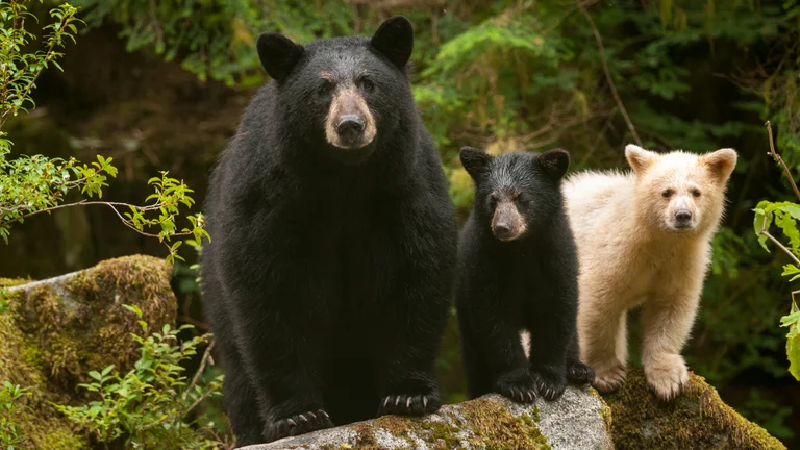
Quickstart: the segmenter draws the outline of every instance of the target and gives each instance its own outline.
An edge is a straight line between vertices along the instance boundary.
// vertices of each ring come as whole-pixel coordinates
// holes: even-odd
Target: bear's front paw
[[[689,382],[688,372],[682,357],[679,355],[671,354],[673,355],[663,355],[645,362],[644,366],[645,374],[649,386],[660,399],[668,401],[677,397],[682,391],[683,385]]]
[[[625,367],[621,365],[615,365],[605,369],[596,370],[593,385],[599,392],[606,393],[612,392],[618,389],[624,381],[626,377],[626,371]]]
[[[566,389],[566,379],[562,374],[561,376],[542,372],[533,371],[532,374],[534,384],[537,394],[550,401],[555,400],[562,396]]]
[[[505,374],[499,377],[495,385],[495,392],[496,392],[514,401],[521,403],[533,403],[536,398],[536,394],[534,380],[530,373],[527,369],[520,369]]]
[[[570,362],[568,365],[567,374],[567,378],[569,382],[577,384],[591,384],[595,378],[595,373],[592,368],[580,362]]]
[[[315,411],[308,411],[302,414],[295,415],[288,417],[277,419],[267,425],[263,433],[263,436],[267,443],[281,439],[288,436],[293,436],[303,434],[309,432],[333,427],[333,424],[328,415],[324,410],[320,409]]]
[[[422,382],[418,383],[411,383],[417,386],[407,385],[400,389],[395,389],[389,395],[385,395],[380,401],[378,409],[378,416],[391,415],[414,416],[421,416],[438,410],[442,404],[440,394],[437,387],[431,383]]]

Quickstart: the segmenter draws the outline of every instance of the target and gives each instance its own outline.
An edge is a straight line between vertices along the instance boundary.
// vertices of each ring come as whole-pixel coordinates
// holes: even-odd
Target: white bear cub
[[[660,398],[668,400],[677,396],[689,378],[681,352],[694,322],[711,253],[710,242],[719,225],[724,211],[726,184],[736,164],[737,154],[730,148],[700,155],[679,151],[660,154],[629,144],[624,153],[633,172],[628,174],[589,172],[579,173],[569,178],[564,185],[569,217],[578,247],[580,272],[578,326],[582,360],[596,371],[594,386],[602,392],[613,391],[621,385],[626,375],[627,345],[625,316],[628,309],[642,305],[644,330],[643,363],[648,384]]]

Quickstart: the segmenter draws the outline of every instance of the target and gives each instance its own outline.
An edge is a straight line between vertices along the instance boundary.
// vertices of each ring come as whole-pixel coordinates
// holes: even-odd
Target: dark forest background
[[[41,76],[33,95],[37,108],[8,122],[4,129],[15,144],[11,152],[93,160],[96,154],[113,157],[120,172],[105,194],[113,200],[135,203],[151,193],[146,180],[162,169],[194,188],[196,200],[204,198],[209,171],[237,124],[250,95],[268,78],[256,60],[255,40],[260,31],[277,30],[297,42],[352,33],[372,34],[381,20],[400,13],[410,18],[416,26],[413,87],[423,117],[441,152],[461,220],[466,216],[472,200],[472,182],[458,163],[457,150],[465,145],[487,148],[491,152],[567,148],[574,158],[571,170],[625,168],[623,146],[633,142],[658,151],[677,149],[704,152],[732,146],[741,157],[729,185],[729,204],[723,229],[714,240],[714,256],[693,338],[685,352],[691,367],[719,389],[723,399],[793,448],[800,448],[800,385],[787,371],[785,328],[778,327],[779,318],[789,312],[792,286],[779,275],[789,258],[779,252],[767,253],[755,241],[752,209],[761,199],[790,200],[792,192],[780,169],[767,154],[769,143],[764,122],[771,119],[776,135],[776,146],[796,178],[800,173],[800,3],[796,1],[712,0],[567,1],[399,0],[194,0],[172,1],[122,0],[76,0],[84,25],[61,63],[64,73],[50,69]],[[92,266],[101,259],[136,253],[166,255],[158,241],[128,231],[108,208],[66,208],[17,225],[8,245],[0,244],[0,276],[44,278]],[[193,270],[196,255],[188,248],[175,268],[174,288],[179,299],[181,320],[201,326],[203,321]],[[451,327],[439,360],[442,384],[451,402],[465,398],[455,328]],[[31,9],[42,18],[53,3],[46,2]],[[638,352],[633,351],[631,364],[638,365]]]

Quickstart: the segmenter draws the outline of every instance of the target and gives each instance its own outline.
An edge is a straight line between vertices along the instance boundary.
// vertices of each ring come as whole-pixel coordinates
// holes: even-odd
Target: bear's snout
[[[683,209],[677,209],[675,213],[674,218],[675,227],[680,229],[689,228],[693,226],[693,214],[691,210],[681,208]]]
[[[526,224],[515,203],[511,201],[502,201],[497,205],[492,222],[492,229],[493,233],[498,240],[505,242],[516,240],[523,235],[526,230]]]
[[[326,121],[326,141],[336,147],[346,149],[357,149],[362,148],[372,143],[377,131],[374,117],[364,97],[353,87],[344,87],[337,91],[332,98]]]

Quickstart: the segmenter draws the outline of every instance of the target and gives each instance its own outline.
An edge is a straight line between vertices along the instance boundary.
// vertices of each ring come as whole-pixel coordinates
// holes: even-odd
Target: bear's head
[[[325,154],[346,163],[359,163],[365,161],[383,141],[394,135],[401,125],[410,123],[405,116],[415,110],[406,67],[413,48],[414,34],[411,23],[403,16],[396,16],[383,22],[371,39],[355,36],[319,40],[303,46],[295,43],[278,33],[262,33],[257,42],[258,56],[263,67],[276,82],[284,127],[293,130],[294,138],[301,139],[310,148],[323,150]],[[416,128],[402,132],[415,134]]]
[[[646,226],[668,232],[699,232],[716,229],[722,216],[724,208],[726,184],[736,164],[737,154],[733,149],[723,149],[701,155],[680,151],[659,154],[634,145],[628,145],[625,149],[625,155],[636,179],[634,207],[639,215],[639,220]]]
[[[548,225],[563,209],[560,182],[569,167],[570,160],[569,153],[562,149],[553,149],[540,154],[521,152],[512,152],[494,156],[474,148],[464,147],[460,152],[461,163],[475,182],[475,195],[473,209],[473,214],[481,226],[490,227],[492,232],[497,239],[504,242],[515,241]]]

